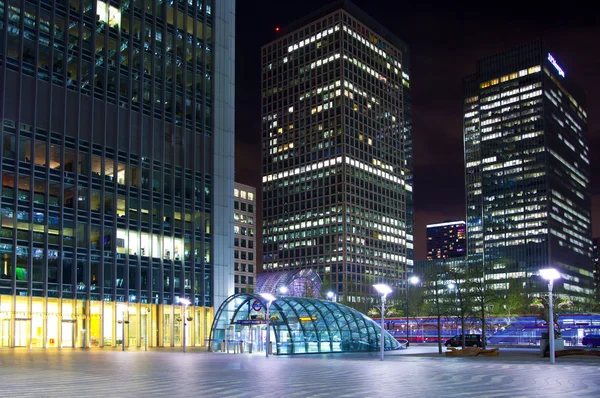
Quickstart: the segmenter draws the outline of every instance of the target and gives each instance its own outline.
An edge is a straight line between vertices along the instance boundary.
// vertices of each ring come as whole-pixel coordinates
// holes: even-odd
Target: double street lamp
[[[272,294],[268,293],[260,293],[260,297],[261,295],[266,301],[267,299],[266,312],[266,346],[266,357],[269,357],[270,335],[270,331],[269,329],[270,323],[270,306],[272,302],[276,300],[276,299]]]
[[[381,296],[382,300],[381,305],[381,321],[380,344],[380,360],[383,361],[384,359],[384,335],[385,331],[384,324],[384,316],[386,296],[392,292],[392,289],[388,285],[384,284],[375,284],[374,287],[378,292]]]
[[[416,276],[412,276],[407,280],[406,291],[406,335],[407,345],[405,346],[409,347],[409,288],[410,284],[416,285],[420,281],[418,277]]]
[[[179,303],[183,305],[183,317],[182,315],[183,321],[183,351],[185,354],[186,350],[186,332],[187,318],[187,314],[186,310],[188,305],[190,305],[191,301],[185,298],[179,298]]]
[[[539,273],[542,277],[548,281],[549,299],[548,301],[549,305],[549,323],[548,321],[549,329],[549,337],[550,359],[551,364],[555,364],[555,352],[554,329],[553,299],[553,281],[560,278],[560,273],[556,269],[552,268],[546,269],[540,269]]]

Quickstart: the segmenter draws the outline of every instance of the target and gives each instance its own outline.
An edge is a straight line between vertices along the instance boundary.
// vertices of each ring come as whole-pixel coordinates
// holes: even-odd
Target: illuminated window
[[[98,21],[101,22],[106,22],[107,20],[110,27],[118,27],[121,22],[121,13],[119,9],[115,7],[111,6],[103,1],[97,0],[97,14],[99,18]]]

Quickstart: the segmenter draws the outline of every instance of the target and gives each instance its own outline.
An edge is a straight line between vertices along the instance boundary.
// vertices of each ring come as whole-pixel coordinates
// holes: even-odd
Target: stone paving
[[[266,358],[262,355],[209,353],[192,349],[185,354],[178,350],[122,351],[114,350],[46,350],[0,349],[0,397],[323,397],[563,397],[600,397],[600,357],[560,357],[553,366],[535,350],[517,350],[501,349],[500,357],[445,357],[437,355],[437,347],[411,347],[407,350],[387,352],[384,362],[379,360],[379,353],[334,354],[294,356],[273,356]]]

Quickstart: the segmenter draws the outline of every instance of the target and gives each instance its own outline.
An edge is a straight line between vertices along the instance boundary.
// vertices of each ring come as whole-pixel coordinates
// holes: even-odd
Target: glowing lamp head
[[[416,276],[411,276],[413,277],[409,278],[410,283],[414,285],[415,284],[419,283],[420,279]]]
[[[384,284],[376,284],[372,286],[383,296],[386,296],[392,292],[392,290],[388,285]]]
[[[556,269],[552,268],[548,268],[546,269],[540,269],[539,272],[540,276],[545,279],[549,281],[553,281],[560,278],[560,274]]]
[[[280,27],[278,26],[276,26],[275,29],[276,32],[279,32],[280,31]]]
[[[180,304],[185,305],[190,305],[191,301],[185,298],[179,298],[179,300],[178,300]]]
[[[262,297],[269,302],[275,301],[276,299],[272,294],[268,293],[260,293],[261,298]]]

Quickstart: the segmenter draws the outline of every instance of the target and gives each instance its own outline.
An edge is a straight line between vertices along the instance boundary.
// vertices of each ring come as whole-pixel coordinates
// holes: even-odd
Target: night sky
[[[475,72],[477,59],[541,38],[552,48],[553,54],[564,71],[574,79],[586,92],[589,144],[591,149],[593,229],[595,238],[600,235],[600,19],[593,9],[579,7],[574,11],[565,10],[566,2],[555,7],[554,3],[498,2],[488,8],[466,6],[453,2],[419,2],[376,0],[354,0],[355,4],[409,45],[411,52],[411,66],[410,75],[412,95],[415,220],[415,258],[420,261],[426,257],[425,236],[426,224],[452,219],[465,219],[464,174],[462,131],[462,95],[461,78]],[[261,188],[260,71],[260,47],[277,38],[276,26],[281,27],[319,8],[327,2],[310,0],[298,1],[266,0],[260,1],[237,0],[236,16],[236,181],[256,187],[259,201]]]

